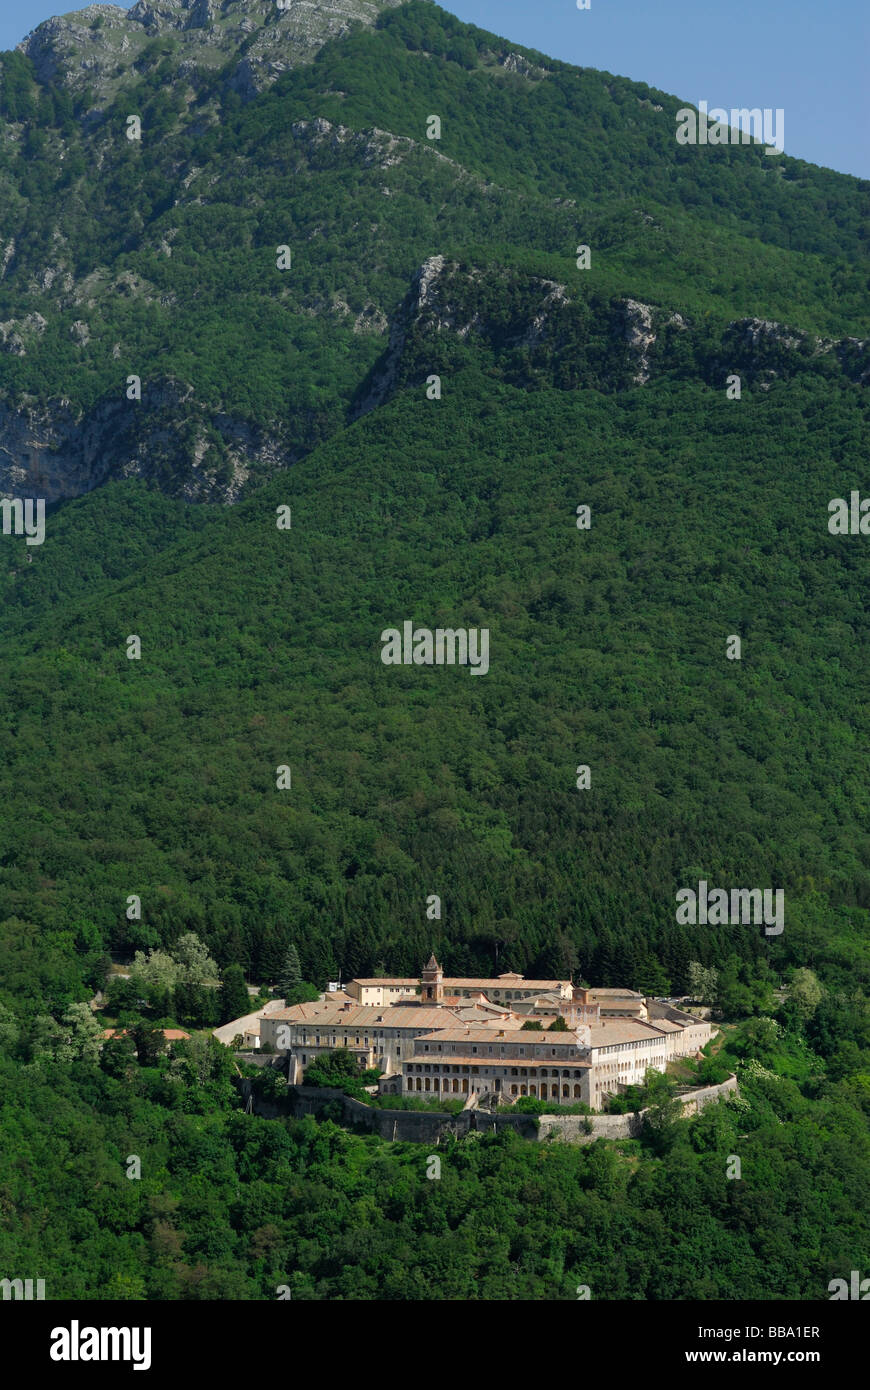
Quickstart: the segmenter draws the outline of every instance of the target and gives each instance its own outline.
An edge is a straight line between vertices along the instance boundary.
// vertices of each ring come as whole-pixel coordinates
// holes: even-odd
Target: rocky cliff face
[[[415,273],[404,301],[391,321],[387,347],[360,392],[352,409],[353,419],[379,407],[396,391],[449,369],[452,343],[473,344],[487,353],[491,367],[515,385],[577,389],[590,385],[605,391],[631,389],[681,369],[687,349],[693,359],[692,373],[712,386],[723,386],[728,373],[740,373],[746,385],[768,390],[773,381],[820,365],[860,385],[870,381],[870,339],[823,339],[768,320],[750,318],[733,321],[711,346],[703,327],[665,308],[629,298],[575,300],[561,283],[514,271],[463,266],[437,255],[428,258]]]
[[[122,400],[103,401],[87,414],[76,415],[66,400],[57,401],[42,409],[26,404],[13,409],[0,399],[0,494],[43,498],[50,503],[87,493],[111,478],[139,477],[154,481],[190,501],[233,503],[240,498],[253,471],[261,477],[291,464],[298,455],[282,441],[220,411],[206,412],[193,401],[190,388],[170,380],[153,384],[141,402]]]
[[[279,0],[139,0],[128,11],[114,5],[98,4],[43,22],[17,47],[32,60],[40,80],[64,84],[73,94],[89,89],[97,106],[112,99],[134,71],[135,63],[152,39],[166,37],[176,40],[173,61],[183,76],[198,67],[214,71],[230,63],[229,86],[246,97],[264,89],[287,69],[312,61],[324,43],[347,34],[355,24],[372,26],[381,10],[401,4],[402,0],[287,0],[279,7]]]
[[[348,409],[353,420],[384,404],[397,391],[422,384],[432,374],[449,373],[455,347],[476,349],[493,372],[516,385],[623,390],[646,385],[673,370],[672,339],[684,336],[696,355],[696,374],[710,385],[723,388],[728,373],[739,372],[745,385],[767,390],[775,380],[823,364],[854,382],[870,383],[870,340],[818,338],[771,321],[750,318],[731,322],[712,353],[702,343],[699,327],[664,309],[625,297],[589,304],[574,302],[562,283],[508,271],[464,266],[435,254],[414,273],[407,295],[388,323],[373,305],[377,323],[355,326],[355,331],[388,332],[386,348]],[[236,502],[251,484],[293,463],[306,451],[285,438],[198,402],[189,386],[170,380],[148,385],[140,402],[114,397],[79,415],[62,399],[40,409],[26,402],[15,407],[0,400],[0,493],[41,497],[52,502],[86,493],[112,477],[142,476],[191,501]],[[26,351],[14,322],[0,324],[0,349],[17,354]],[[26,335],[38,331],[40,326],[21,322]],[[88,325],[78,321],[72,326],[84,337]]]

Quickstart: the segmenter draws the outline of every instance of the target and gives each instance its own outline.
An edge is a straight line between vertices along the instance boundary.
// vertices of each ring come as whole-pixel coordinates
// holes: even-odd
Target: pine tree
[[[301,966],[298,951],[295,945],[291,942],[286,949],[278,983],[278,991],[285,999],[302,980]]]
[[[286,952],[283,936],[278,928],[270,925],[263,928],[255,943],[253,973],[255,978],[259,978],[266,982],[277,982],[282,974]]]
[[[220,1015],[223,1024],[241,1017],[250,1012],[250,1000],[241,966],[237,964],[230,964],[223,973]]]

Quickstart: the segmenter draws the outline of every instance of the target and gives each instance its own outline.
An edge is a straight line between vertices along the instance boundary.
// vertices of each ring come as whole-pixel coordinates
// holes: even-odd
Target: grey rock
[[[653,324],[653,307],[630,298],[622,302],[625,319],[624,335],[630,349],[637,354],[638,366],[634,379],[637,384],[645,384],[650,376],[649,351],[656,340],[656,334]]]
[[[246,99],[265,89],[285,70],[312,61],[324,43],[348,33],[355,24],[372,27],[382,9],[397,6],[402,0],[296,0],[280,11],[275,0],[138,0],[128,11],[114,5],[98,4],[44,21],[18,46],[33,62],[40,80],[61,83],[76,93],[90,87],[97,105],[106,105],[128,81],[136,80],[133,65],[152,38],[169,35],[178,43],[174,61],[190,76],[200,67],[215,72],[240,55],[228,84]],[[246,53],[238,53],[245,42]]]
[[[159,476],[167,460],[175,466],[179,480],[176,491],[189,500],[234,503],[241,498],[252,470],[272,472],[289,466],[300,454],[273,436],[219,410],[209,412],[197,406],[190,386],[168,380],[143,385],[143,402],[129,402],[122,390],[116,398],[104,399],[86,414],[76,413],[65,399],[43,407],[25,404],[14,408],[0,398],[0,492],[23,493],[52,502],[85,494],[112,478]],[[206,424],[219,432],[230,468],[229,482],[218,481],[206,441]],[[179,425],[189,423],[192,415],[203,424],[189,458],[179,461]]]

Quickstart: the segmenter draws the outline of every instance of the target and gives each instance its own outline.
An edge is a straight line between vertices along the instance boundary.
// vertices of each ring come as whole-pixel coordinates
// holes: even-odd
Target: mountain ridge
[[[481,352],[492,375],[531,388],[618,390],[681,376],[720,385],[728,371],[742,371],[748,388],[770,389],[797,370],[866,381],[867,286],[859,264],[859,183],[748,147],[723,151],[711,162],[665,137],[677,100],[642,85],[550,60],[458,21],[427,1],[362,7],[296,5],[288,11],[168,0],[141,2],[129,13],[100,5],[39,27],[19,52],[4,59],[0,188],[11,208],[0,256],[0,487],[17,488],[47,480],[39,494],[54,502],[131,473],[152,478],[178,496],[231,502],[399,390]],[[100,106],[78,87],[91,68],[65,66],[69,35],[102,19],[87,41],[96,48],[134,31],[145,43],[124,53],[122,89]],[[323,44],[243,100],[231,81],[255,36],[275,43],[316,19]],[[436,256],[453,269],[433,289],[450,309],[441,322],[413,312],[413,279]],[[293,269],[283,277],[274,269],[276,247],[292,243]],[[579,242],[592,246],[592,270],[578,273],[572,257]],[[444,113],[442,140],[426,139],[428,113]],[[215,36],[207,66],[190,65],[184,44],[199,52]],[[140,143],[124,137],[133,106],[144,124]],[[59,87],[37,65],[59,51]],[[690,173],[706,201],[680,202]],[[131,403],[125,393],[132,377],[141,381],[141,400]],[[563,303],[547,302],[548,286],[563,285]],[[506,161],[511,144],[527,153]]]

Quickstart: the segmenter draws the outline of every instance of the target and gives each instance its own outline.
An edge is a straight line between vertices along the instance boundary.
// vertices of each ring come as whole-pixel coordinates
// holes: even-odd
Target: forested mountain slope
[[[136,484],[115,484],[61,509],[40,548],[9,537],[3,602],[5,747],[3,911],[63,931],[70,919],[88,918],[115,950],[159,943],[190,927],[203,934],[220,958],[268,976],[292,932],[313,979],[374,968],[413,971],[432,936],[453,970],[480,973],[495,962],[547,974],[579,963],[593,978],[684,989],[687,959],[823,963],[843,982],[862,966],[858,927],[870,904],[866,857],[866,796],[860,756],[867,637],[862,539],[828,534],[828,501],[855,482],[864,428],[857,387],[832,398],[825,383],[800,379],[737,403],[699,384],[619,393],[525,391],[460,371],[441,402],[408,390],[230,510],[181,508]],[[750,928],[675,927],[675,890],[696,878],[786,889],[789,929],[775,941]],[[384,667],[380,633],[409,619],[422,626],[488,627],[491,669],[483,679],[458,668]],[[148,904],[141,923],[127,923],[122,905],[133,890]],[[45,747],[53,775],[34,780],[26,770]],[[425,920],[429,892],[444,896],[442,924]],[[743,635],[743,661],[724,659],[729,634]],[[592,790],[575,789],[577,764],[593,768]],[[276,768],[292,766],[292,791],[276,790]],[[577,504],[592,507],[591,530],[577,531]],[[142,660],[127,660],[128,635],[141,636]],[[279,506],[292,507],[292,530],[276,528]]]
[[[866,184],[757,147],[686,148],[673,138],[679,97],[514,46],[429,4],[342,0],[277,9],[265,0],[139,0],[129,13],[102,4],[49,23],[0,60],[0,489],[49,502],[44,544],[6,533],[0,544],[0,1158],[0,1263],[54,1279],[49,1297],[269,1299],[286,1282],[296,1298],[571,1298],[588,1281],[596,1298],[827,1298],[827,1281],[866,1263],[868,1024],[867,536],[830,533],[830,500],[868,493]],[[118,1038],[100,1052],[85,1001],[106,985],[108,957],[175,945],[195,931],[223,971],[271,982],[294,943],[307,981],[416,972],[434,948],[448,973],[561,975],[658,994],[684,991],[699,963],[727,1035],[721,1068],[738,1067],[742,1098],[685,1123],[662,1111],[641,1140],[580,1150],[493,1139],[445,1150],[445,1183],[424,1180],[419,1148],[237,1113],[230,1055],[200,1035],[162,1061]],[[712,886],[783,889],[785,929],[677,923],[675,893],[704,879]],[[381,633],[404,624],[489,631],[489,670],[383,664]],[[107,1005],[129,1029],[212,1026],[224,995],[120,992]],[[733,1152],[743,1155],[745,1183],[722,1179]],[[126,1181],[125,1154],[143,1156],[143,1182]]]

